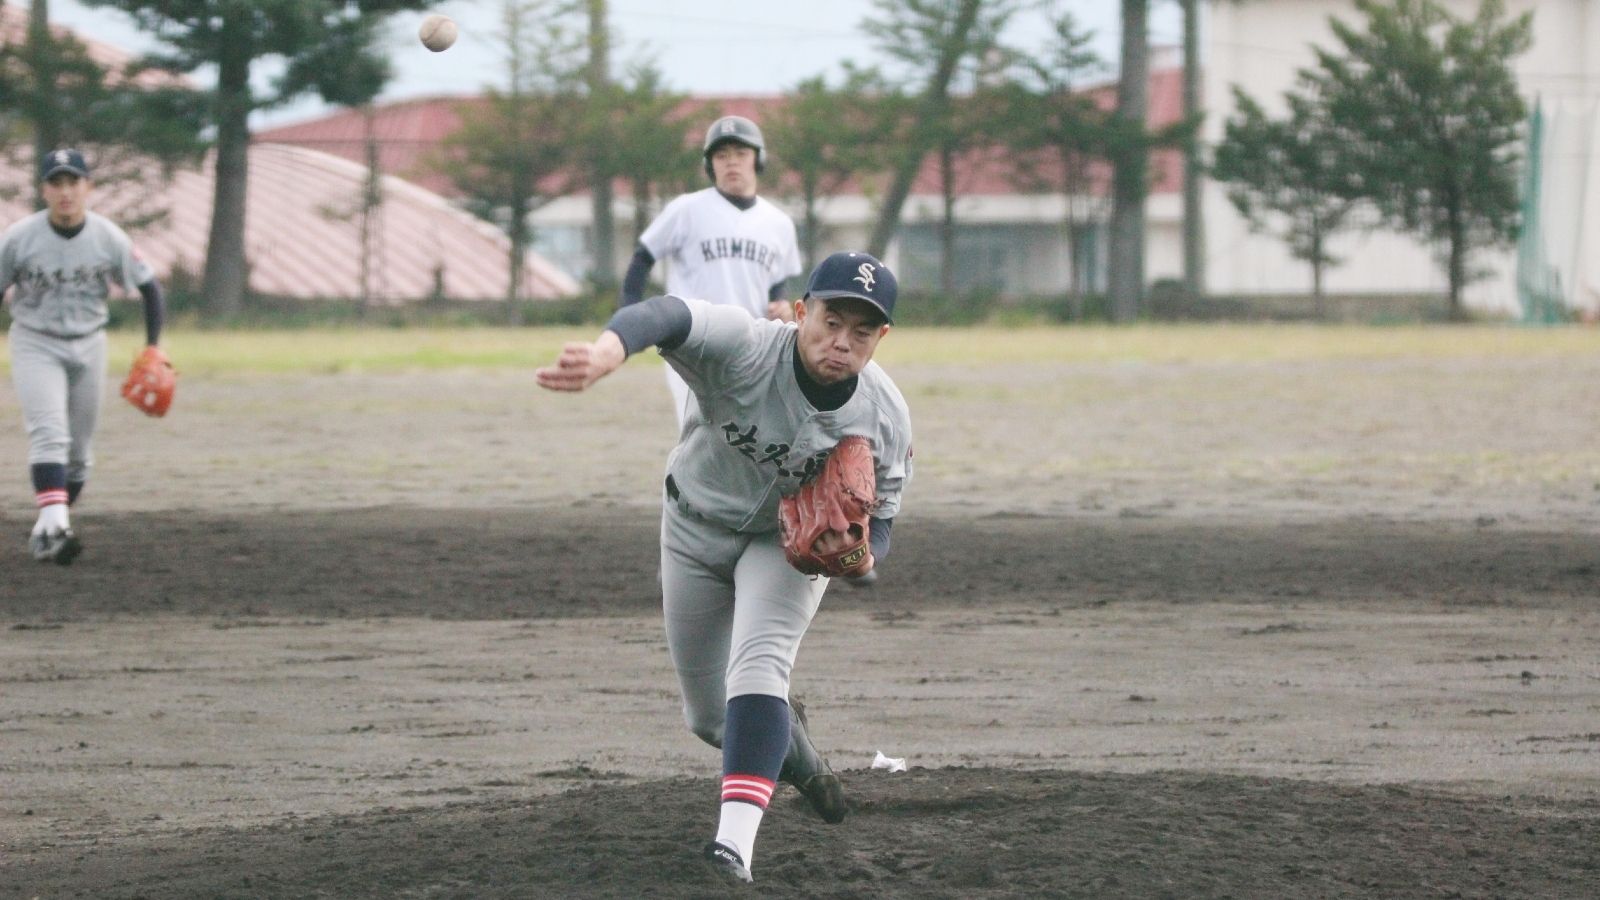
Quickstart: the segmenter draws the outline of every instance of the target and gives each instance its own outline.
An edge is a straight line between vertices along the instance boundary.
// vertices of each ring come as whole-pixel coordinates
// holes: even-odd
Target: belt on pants
[[[667,498],[682,515],[703,522],[716,524],[691,506],[687,500],[682,497],[679,489],[672,475],[668,473],[664,482]]]
[[[703,519],[686,501],[682,499],[681,494],[672,475],[668,474],[665,478],[665,491],[668,499],[681,513],[692,518]]]

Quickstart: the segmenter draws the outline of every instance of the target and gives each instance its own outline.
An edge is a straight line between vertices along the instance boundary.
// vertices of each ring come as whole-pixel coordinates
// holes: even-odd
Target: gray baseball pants
[[[661,533],[663,606],[669,653],[680,682],[686,722],[691,731],[709,744],[721,746],[727,698],[747,694],[764,694],[787,699],[790,677],[801,641],[819,605],[829,579],[806,576],[787,564],[777,531],[752,534],[735,532],[703,519],[667,496],[664,505]]]
[[[14,324],[7,334],[13,380],[29,441],[28,462],[66,464],[68,482],[85,482],[92,464],[91,442],[98,420],[104,387],[107,339],[103,329],[78,338],[54,337]]]

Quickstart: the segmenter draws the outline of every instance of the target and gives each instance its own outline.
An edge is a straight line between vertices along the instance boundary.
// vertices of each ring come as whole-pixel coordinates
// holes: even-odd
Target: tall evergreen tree
[[[1236,114],[1226,122],[1223,138],[1215,149],[1211,174],[1226,186],[1229,199],[1255,231],[1277,235],[1285,241],[1293,257],[1308,263],[1312,271],[1313,295],[1319,317],[1324,314],[1324,271],[1339,261],[1328,248],[1329,237],[1351,225],[1361,202],[1356,195],[1361,176],[1355,160],[1344,153],[1339,135],[1327,120],[1327,109],[1303,93],[1290,93],[1286,98],[1291,111],[1282,119],[1271,119],[1253,99],[1235,87]]]
[[[215,133],[215,190],[202,290],[210,310],[221,315],[241,310],[248,284],[244,243],[250,114],[312,91],[332,103],[357,106],[374,98],[389,76],[388,61],[376,50],[379,23],[390,13],[429,6],[428,0],[84,0],[88,5],[121,9],[169,48],[150,61],[178,73],[214,68],[216,82],[210,93],[207,114]],[[284,72],[269,89],[259,90],[251,83],[256,65],[270,59],[284,62]]]
[[[1106,155],[1107,114],[1083,89],[1090,77],[1105,70],[1107,64],[1092,49],[1093,34],[1080,28],[1074,16],[1065,12],[1050,18],[1048,40],[1035,57],[1023,58],[1012,81],[1010,94],[1003,104],[1008,125],[1000,134],[1019,152],[1012,179],[1023,189],[1057,193],[1065,197],[1063,228],[1070,270],[1067,298],[1070,315],[1076,320],[1083,316],[1085,295],[1090,289],[1089,237],[1106,207],[1094,179],[1095,167]]]
[[[787,103],[763,125],[769,144],[783,151],[771,156],[779,178],[772,192],[794,196],[801,209],[800,244],[807,272],[819,261],[819,249],[825,237],[819,209],[822,199],[839,192],[854,176],[877,165],[871,152],[885,120],[896,120],[881,103],[893,93],[878,71],[847,68],[843,83],[834,88],[821,75],[802,81],[787,93]]]
[[[508,324],[520,324],[525,287],[521,281],[530,240],[528,214],[577,186],[583,175],[579,156],[588,124],[582,90],[585,36],[569,22],[574,9],[563,0],[502,0],[502,38],[505,44],[506,87],[488,89],[483,105],[462,107],[462,126],[443,141],[436,164],[468,198],[476,213],[501,223],[510,237],[506,299]]]
[[[48,0],[33,0],[30,4],[26,55],[27,65],[31,72],[31,89],[27,92],[34,131],[34,158],[38,159],[54,148],[62,146],[60,112],[55,100],[62,51],[73,52],[70,45],[57,46],[51,33]],[[74,67],[89,75],[91,82],[102,80],[92,62],[88,61],[86,55],[79,55]],[[36,209],[42,209],[45,205],[40,186],[36,186],[34,204]]]
[[[1512,244],[1518,231],[1518,168],[1522,151],[1521,130],[1529,115],[1509,63],[1531,45],[1532,12],[1508,20],[1504,0],[1484,0],[1473,18],[1457,18],[1436,0],[1354,0],[1367,21],[1363,31],[1335,18],[1330,23],[1341,50],[1316,49],[1317,66],[1301,73],[1306,84],[1317,93],[1363,177],[1352,190],[1372,201],[1388,222],[1437,246],[1447,274],[1450,316],[1463,318],[1462,291],[1482,274],[1468,264],[1475,250]]]
[[[161,192],[153,182],[170,176],[173,167],[197,160],[203,151],[201,97],[177,79],[143,71],[139,64],[106,66],[94,60],[83,43],[50,25],[48,2],[33,0],[25,39],[15,43],[0,43],[0,135],[6,153],[20,171],[34,172],[37,159],[49,149],[67,145],[83,148],[93,162],[102,200],[109,203],[123,226],[134,230],[166,214]],[[36,180],[30,177],[25,185],[0,185],[0,191],[32,190],[36,207],[43,207]]]
[[[653,63],[639,63],[630,68],[626,80],[619,88],[614,148],[617,171],[627,173],[634,209],[632,228],[635,237],[642,234],[655,214],[655,204],[663,196],[676,193],[685,186],[702,184],[702,155],[698,135],[691,145],[685,138],[703,118],[708,119],[714,115],[710,110],[684,111],[686,95],[668,90],[662,71]]]
[[[907,67],[917,85],[918,106],[906,140],[900,143],[893,161],[891,180],[878,209],[878,217],[868,242],[868,251],[881,258],[899,225],[901,213],[915,177],[928,153],[937,147],[941,139],[941,125],[950,116],[950,88],[962,63],[994,46],[995,38],[1018,8],[1020,0],[874,0],[880,18],[866,20],[864,29],[879,40],[881,50]]]

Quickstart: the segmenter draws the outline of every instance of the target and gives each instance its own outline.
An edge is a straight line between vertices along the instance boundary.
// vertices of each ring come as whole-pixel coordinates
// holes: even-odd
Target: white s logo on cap
[[[875,276],[873,266],[869,263],[862,263],[858,269],[859,275],[854,280],[862,283],[865,289],[869,291],[873,289],[875,282]]]

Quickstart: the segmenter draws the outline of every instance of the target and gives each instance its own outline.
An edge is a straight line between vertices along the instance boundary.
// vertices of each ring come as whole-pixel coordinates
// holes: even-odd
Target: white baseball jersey
[[[669,457],[668,470],[684,501],[699,515],[738,532],[776,531],[778,501],[814,475],[841,438],[854,434],[871,440],[876,467],[876,517],[889,519],[898,514],[903,489],[912,475],[912,440],[909,411],[902,395],[887,374],[874,362],[864,367],[852,397],[836,411],[817,411],[804,396],[794,374],[797,325],[749,316],[732,308],[686,299],[692,322],[689,336],[680,346],[661,354],[694,390],[700,409]]]
[[[750,209],[741,210],[712,187],[674,198],[638,239],[655,259],[667,262],[666,292],[681,297],[703,298],[744,309],[750,316],[765,317],[771,286],[802,272],[794,222],[773,204],[758,196]]]
[[[78,338],[102,329],[108,320],[107,299],[112,283],[131,291],[155,278],[153,271],[135,252],[131,240],[120,227],[90,210],[81,231],[70,239],[60,236],[49,224],[47,211],[39,211],[13,224],[0,237],[0,291],[14,284],[10,313],[15,323],[38,332],[62,338]]]

